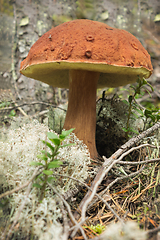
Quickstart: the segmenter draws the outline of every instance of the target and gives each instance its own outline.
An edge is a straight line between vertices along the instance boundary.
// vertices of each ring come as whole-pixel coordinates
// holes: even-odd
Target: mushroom
[[[20,72],[25,76],[39,80],[48,84],[54,87],[65,88],[69,88],[69,97],[68,108],[64,125],[64,129],[75,128],[75,133],[89,148],[91,158],[97,158],[98,156],[95,141],[96,117],[96,92],[97,88],[112,87],[120,86],[135,82],[138,78],[149,78],[152,73],[152,66],[150,56],[136,37],[126,31],[110,27],[103,23],[84,19],[80,19],[64,23],[50,30],[40,37],[37,41],[31,48],[26,59],[21,62]]]

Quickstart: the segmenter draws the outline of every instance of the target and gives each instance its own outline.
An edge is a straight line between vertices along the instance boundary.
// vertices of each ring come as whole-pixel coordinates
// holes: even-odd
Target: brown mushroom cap
[[[139,76],[140,78],[144,77],[147,78],[151,75],[153,70],[150,58],[150,56],[136,37],[126,31],[110,27],[106,24],[94,21],[80,19],[82,20],[75,20],[64,23],[50,30],[41,37],[38,40],[32,47],[26,59],[21,63],[20,72],[26,76],[39,80],[53,86],[58,87],[69,88],[69,70],[83,70],[100,72],[100,76],[98,82],[98,88],[106,87],[115,87],[135,82]]]
[[[46,33],[32,46],[26,59],[21,64],[21,73],[27,76],[41,81],[53,86],[69,88],[69,99],[67,112],[64,127],[66,129],[75,128],[75,133],[79,139],[83,141],[89,148],[91,158],[97,158],[98,156],[95,141],[96,117],[96,91],[97,87],[114,87],[134,82],[139,78],[148,78],[152,72],[152,67],[149,55],[138,40],[131,34],[123,30],[112,28],[103,23],[87,20],[74,20],[60,25],[52,29]]]

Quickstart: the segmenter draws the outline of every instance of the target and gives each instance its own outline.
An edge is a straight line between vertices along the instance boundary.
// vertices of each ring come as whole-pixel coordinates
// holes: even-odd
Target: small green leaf
[[[47,132],[47,136],[50,140],[53,139],[59,139],[59,136],[53,132]]]
[[[54,144],[55,146],[59,146],[61,142],[60,139],[50,139]]]
[[[160,115],[156,115],[157,119],[158,122],[160,119]]]
[[[128,132],[129,130],[125,128],[122,128],[122,129],[124,132]]]
[[[47,153],[47,156],[50,158],[54,157],[49,153]]]
[[[128,134],[128,137],[131,138],[132,138],[132,135]]]
[[[52,156],[50,153],[45,150],[40,151],[42,152],[44,156],[51,158]]]
[[[126,100],[121,101],[123,102],[127,105],[129,105],[129,102]]]
[[[155,122],[155,118],[156,119],[154,115],[152,113],[152,111],[151,111],[147,109],[146,109],[144,113],[146,117],[146,118],[150,118],[153,122]]]
[[[143,116],[144,116],[144,115],[143,111],[137,108],[135,108],[136,111]]]
[[[3,102],[0,104],[0,108],[6,107],[6,102]]]
[[[41,150],[41,153],[44,155],[46,155],[46,150]]]
[[[147,109],[145,109],[144,115],[148,118],[152,115],[152,111],[151,111]]]
[[[45,175],[49,175],[53,174],[53,171],[49,170],[43,170],[43,172]]]
[[[46,152],[48,158],[52,158],[52,155],[48,152]]]
[[[133,96],[131,94],[128,99],[129,103],[131,103],[133,99]]]
[[[42,186],[41,185],[37,183],[33,183],[33,187],[40,188],[41,190]]]
[[[42,173],[37,176],[34,178],[37,179],[43,177],[45,175]]]
[[[56,148],[52,146],[51,143],[50,143],[46,141],[41,141],[45,144],[51,149],[52,153],[54,153],[55,149]]]
[[[68,143],[70,144],[65,144],[60,146],[60,148],[65,147],[76,145],[75,143]]]
[[[143,79],[142,84],[145,85],[149,83],[147,81],[144,77]]]
[[[11,116],[11,117],[16,115],[16,111],[14,109],[12,110],[11,110],[9,115]]]
[[[150,118],[151,118],[154,123],[156,119],[156,117],[154,115],[151,115]]]
[[[61,161],[53,161],[48,164],[48,169],[53,168],[61,167],[59,166],[62,165],[64,163]]]
[[[150,97],[151,99],[152,97],[152,96],[148,89],[146,87],[145,89],[148,93]]]
[[[130,119],[135,120],[135,118],[136,118],[140,117],[135,113],[133,112],[132,114],[136,117],[134,118],[135,117],[130,117]]]
[[[138,134],[140,133],[132,128],[130,128],[130,131],[134,133]]]
[[[133,219],[137,219],[137,216],[136,215],[132,215],[131,218]]]
[[[64,129],[60,135],[60,139],[62,139],[62,140],[66,138],[71,132],[75,130],[75,128],[71,128],[70,130],[65,130],[64,132]]]
[[[52,177],[48,177],[47,182],[49,182],[50,183],[53,179],[55,182],[56,178],[51,176]]]
[[[30,162],[29,164],[32,166],[40,166],[40,165],[44,166],[42,163],[38,162]]]
[[[151,88],[152,92],[154,92],[154,90],[152,86],[153,85],[150,85],[147,81],[147,85]]]
[[[42,154],[43,155],[37,155],[37,159],[38,158],[42,160],[47,161],[48,157],[46,155]]]

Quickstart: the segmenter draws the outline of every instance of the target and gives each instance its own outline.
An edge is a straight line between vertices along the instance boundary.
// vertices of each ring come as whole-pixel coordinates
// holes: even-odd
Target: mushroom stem
[[[69,91],[69,99],[68,108],[64,125],[64,129],[69,130],[67,129],[74,128],[75,128],[75,132],[76,136],[86,144],[89,149],[91,158],[96,158],[99,156],[98,155],[95,142],[96,120],[96,95],[97,85],[99,77],[99,73],[97,72],[77,70],[70,70]]]

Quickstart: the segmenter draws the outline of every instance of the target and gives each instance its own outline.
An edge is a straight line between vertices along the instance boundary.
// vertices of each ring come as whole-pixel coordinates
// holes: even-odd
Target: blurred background
[[[11,115],[18,114],[34,116],[38,112],[43,112],[48,107],[47,103],[57,105],[66,103],[69,90],[53,88],[45,84],[32,79],[28,79],[19,73],[20,62],[25,58],[34,42],[43,34],[51,28],[70,20],[84,18],[104,22],[110,26],[127,30],[137,37],[151,55],[154,71],[149,81],[156,90],[152,95],[152,100],[150,100],[155,106],[159,107],[160,93],[160,0],[129,0],[72,0],[0,0],[0,99],[1,107],[11,104],[33,103],[35,104],[25,105],[11,112]],[[124,91],[122,87],[117,89],[109,89],[105,92],[108,96],[117,93],[123,97]],[[98,97],[100,97],[102,91],[98,91]],[[149,96],[144,96],[145,101]]]

